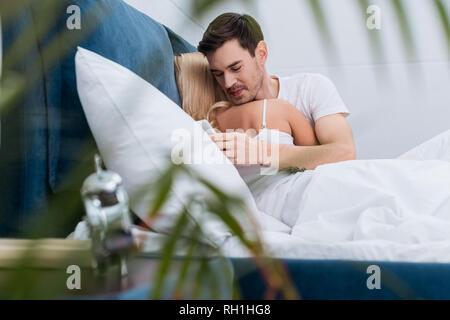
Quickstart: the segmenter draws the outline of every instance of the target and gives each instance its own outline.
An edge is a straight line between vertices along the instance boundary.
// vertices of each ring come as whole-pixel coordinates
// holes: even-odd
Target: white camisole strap
[[[267,101],[268,100],[264,99],[263,112],[262,128],[263,129],[267,128],[266,127],[266,113],[267,105]]]

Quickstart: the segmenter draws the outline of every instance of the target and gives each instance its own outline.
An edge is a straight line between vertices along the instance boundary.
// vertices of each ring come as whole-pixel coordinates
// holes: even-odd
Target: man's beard
[[[245,91],[249,91],[247,86],[243,85],[238,85],[234,87],[233,87],[228,90],[227,95],[230,101],[232,101],[235,105],[239,105],[244,104],[248,102],[246,98],[244,97]],[[240,97],[233,97],[230,93],[237,90],[243,90]]]
[[[243,85],[239,85],[228,90],[227,95],[230,101],[231,101],[236,105],[241,105],[254,101],[263,84],[264,74],[262,70],[259,71],[257,82],[256,80],[257,85],[255,86],[253,90],[250,91],[247,86]],[[236,99],[231,96],[230,92],[234,91],[237,89],[243,89],[243,90],[248,92],[250,96],[246,97],[245,98],[245,94]]]

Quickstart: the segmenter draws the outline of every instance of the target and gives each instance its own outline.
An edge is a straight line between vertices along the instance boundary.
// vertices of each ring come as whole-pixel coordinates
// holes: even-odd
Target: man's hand
[[[228,132],[226,133],[219,133],[210,135],[211,139],[215,142],[220,149],[234,165],[246,166],[257,165],[270,166],[278,163],[276,152],[274,152],[275,146],[251,137],[244,133],[236,132]]]

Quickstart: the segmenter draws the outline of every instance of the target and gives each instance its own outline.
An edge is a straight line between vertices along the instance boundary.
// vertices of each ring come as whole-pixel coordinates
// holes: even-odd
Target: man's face
[[[264,75],[263,65],[259,64],[256,56],[252,57],[248,50],[243,48],[236,38],[227,42],[213,53],[208,54],[207,58],[209,62],[211,70],[214,76],[231,102],[236,105],[243,104],[254,100],[263,83]]]

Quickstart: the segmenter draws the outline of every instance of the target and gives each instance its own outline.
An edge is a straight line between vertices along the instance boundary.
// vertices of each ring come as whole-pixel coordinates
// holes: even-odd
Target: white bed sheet
[[[421,244],[404,244],[381,240],[368,240],[352,241],[336,243],[315,243],[306,241],[292,235],[284,233],[265,231],[261,235],[268,256],[281,258],[294,259],[335,260],[374,261],[421,262],[429,262],[450,263],[450,241]],[[250,257],[248,250],[240,243],[236,237],[227,240],[221,248],[222,254],[229,257]]]

